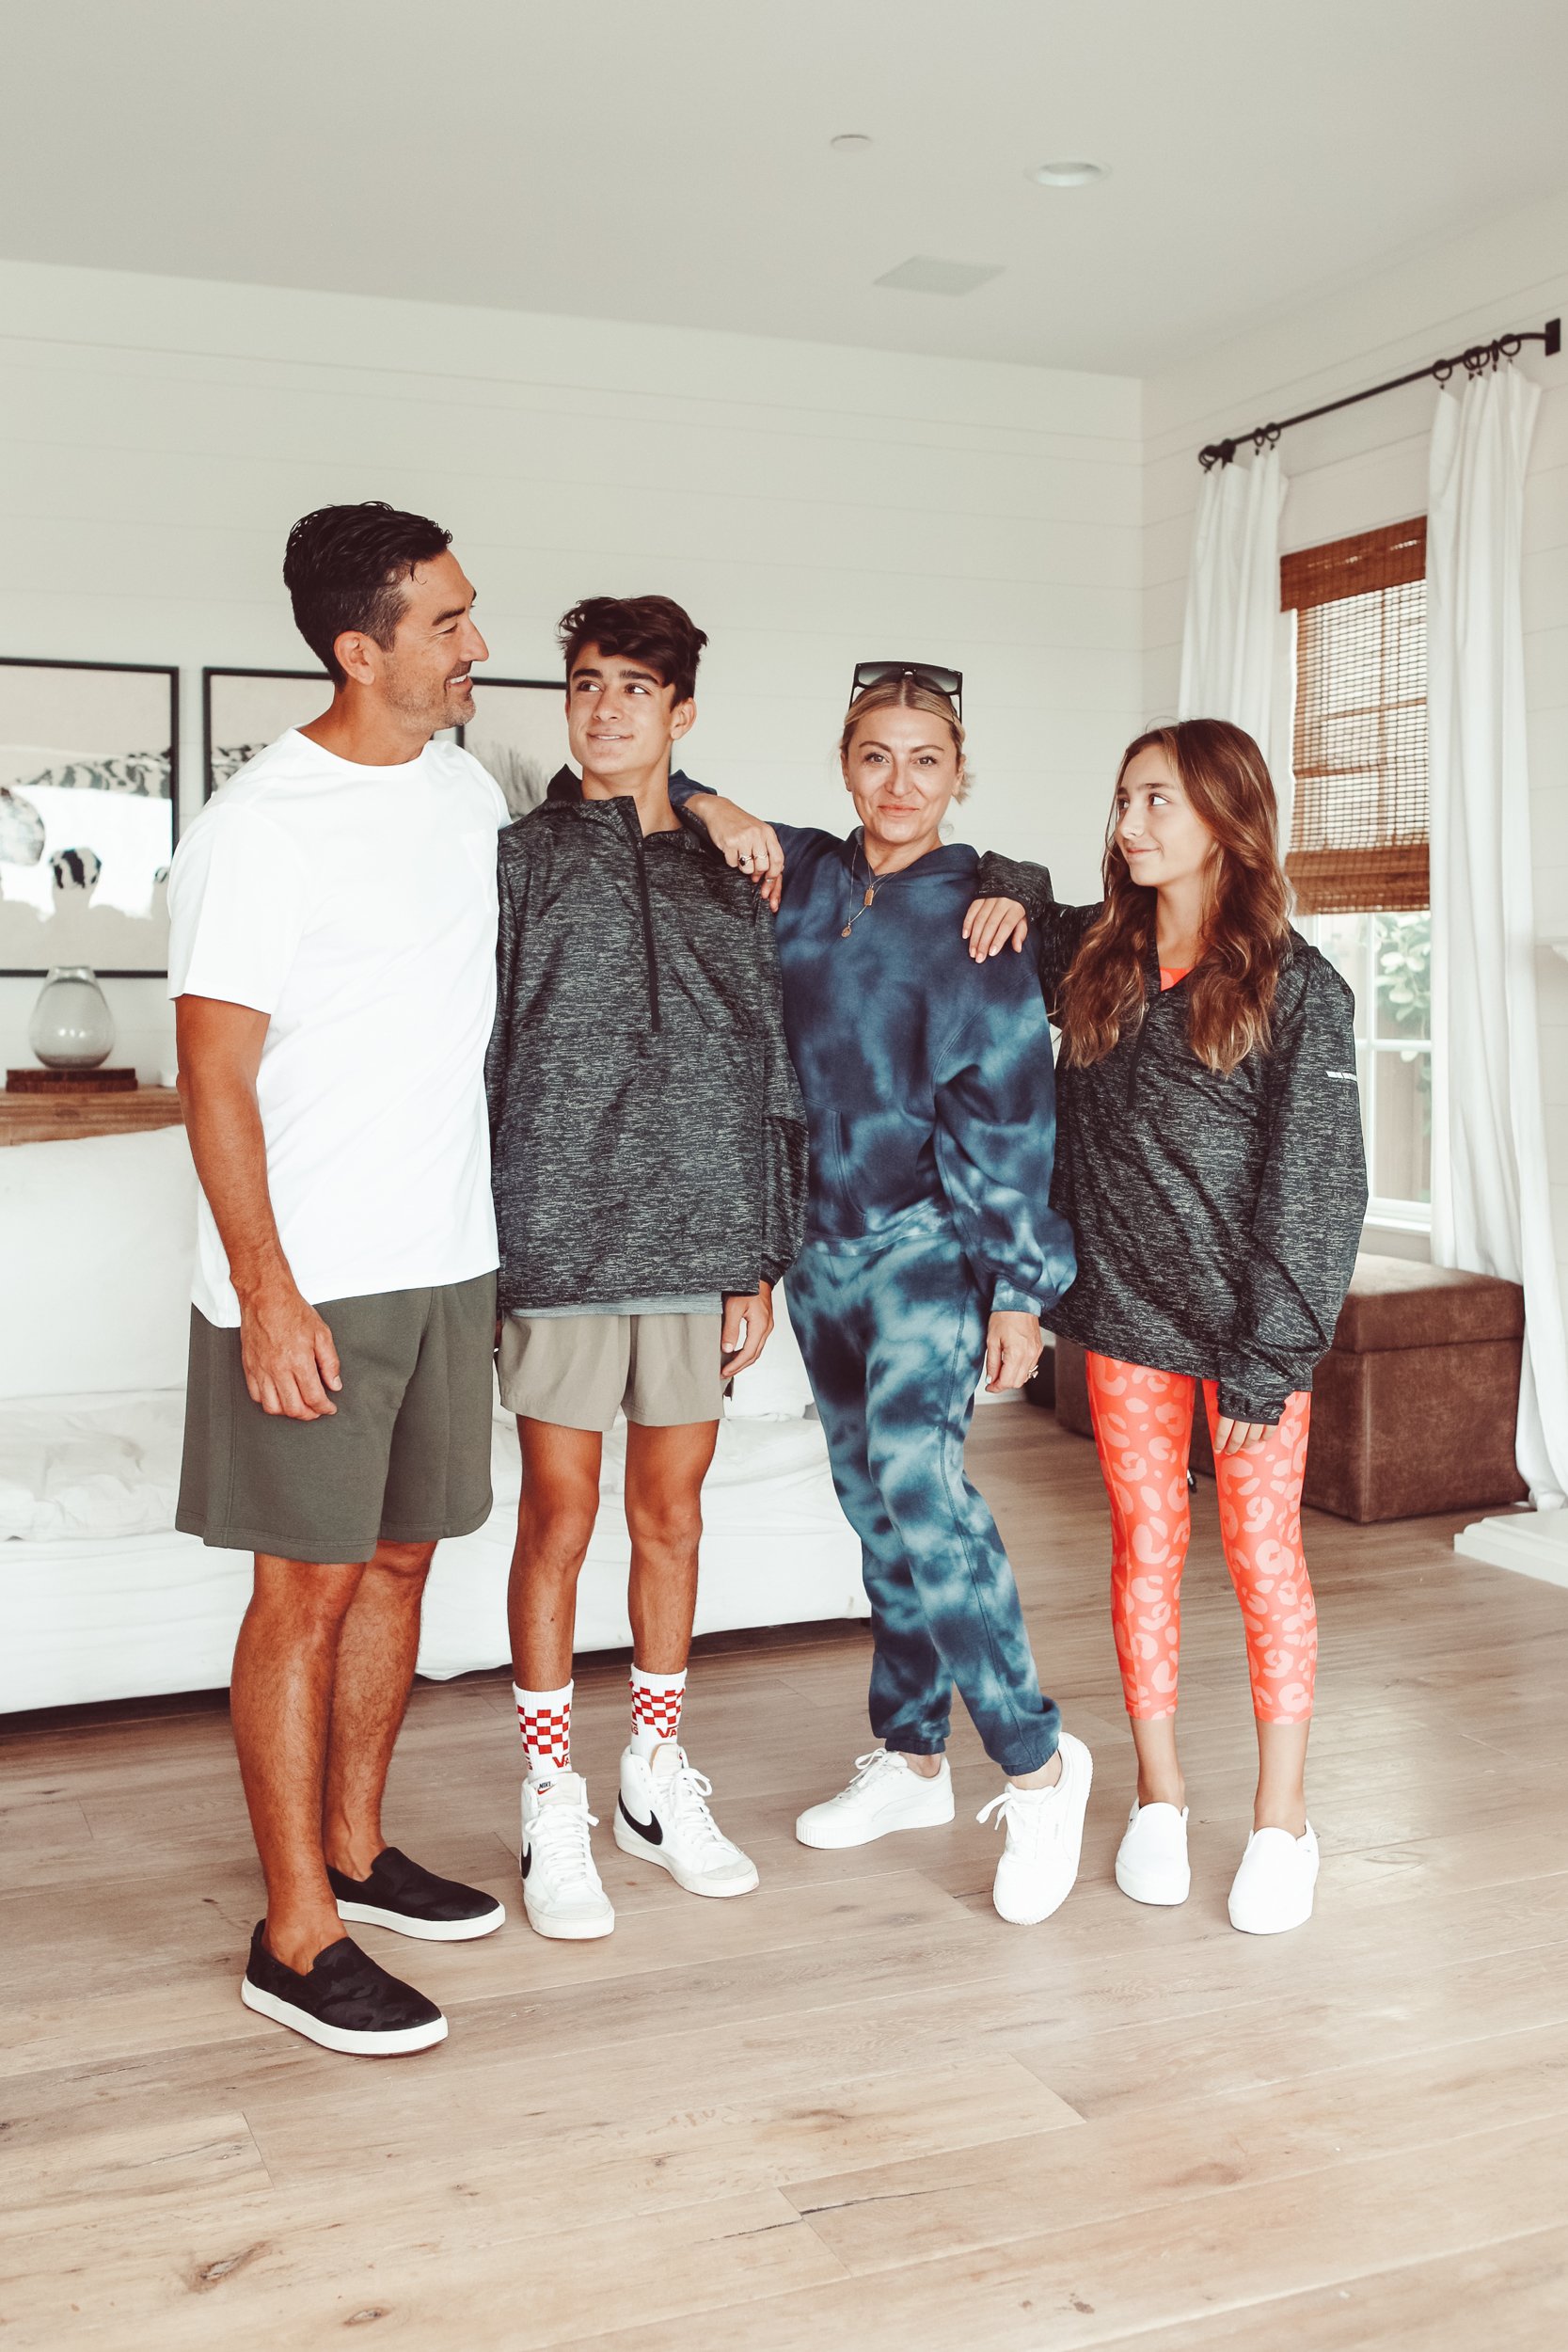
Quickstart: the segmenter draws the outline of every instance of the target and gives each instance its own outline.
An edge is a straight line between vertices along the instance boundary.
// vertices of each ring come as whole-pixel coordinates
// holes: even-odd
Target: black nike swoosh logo
[[[627,1810],[623,1797],[618,1797],[618,1809],[629,1828],[650,1844],[658,1845],[663,1842],[662,1827],[656,1813],[646,1823],[637,1820]]]
[[[531,1850],[526,1843],[522,1849],[520,1856],[520,1876],[525,1882],[530,1872],[531,1858]]]

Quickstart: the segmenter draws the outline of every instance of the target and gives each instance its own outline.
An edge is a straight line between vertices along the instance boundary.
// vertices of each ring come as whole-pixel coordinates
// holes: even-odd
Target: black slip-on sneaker
[[[372,1924],[420,1940],[457,1941],[476,1939],[497,1931],[506,1920],[504,1905],[485,1892],[435,1875],[393,1847],[380,1852],[368,1878],[357,1882],[328,1867],[327,1875],[341,1918],[352,1923]]]
[[[240,1997],[247,2007],[327,2049],[343,2054],[372,2056],[399,2055],[425,2049],[447,2038],[448,2022],[436,2005],[412,1987],[391,1976],[346,1936],[319,1952],[308,1974],[299,1974],[280,1963],[265,1947],[263,1919],[255,1929]]]

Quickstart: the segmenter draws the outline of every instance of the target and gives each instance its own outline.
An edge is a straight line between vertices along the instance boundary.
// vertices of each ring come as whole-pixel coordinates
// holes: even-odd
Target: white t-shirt
[[[483,1068],[494,1014],[497,831],[509,820],[501,791],[473,757],[451,743],[430,743],[415,761],[387,768],[347,762],[291,729],[222,786],[182,838],[169,877],[169,992],[240,1003],[271,1015],[257,1079],[271,1200],[283,1249],[300,1292],[309,1302],[466,1281],[498,1265]],[[235,1327],[241,1319],[225,1252],[205,1198],[201,1199],[194,1303],[213,1325]]]

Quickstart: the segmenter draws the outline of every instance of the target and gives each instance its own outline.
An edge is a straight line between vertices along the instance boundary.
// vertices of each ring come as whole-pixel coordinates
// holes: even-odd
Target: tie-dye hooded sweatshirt
[[[1050,1206],[1054,1135],[1054,1088],[1050,1032],[1037,977],[1025,958],[1007,956],[976,965],[962,936],[963,914],[974,892],[977,856],[968,846],[939,847],[903,872],[877,879],[867,869],[859,831],[847,839],[812,829],[776,825],[786,865],[776,929],[788,1045],[807,1107],[810,1142],[806,1240],[861,1247],[934,1212],[949,1216],[990,1310],[1040,1312],[1074,1279],[1071,1230]],[[698,785],[673,778],[670,797],[699,834]]]

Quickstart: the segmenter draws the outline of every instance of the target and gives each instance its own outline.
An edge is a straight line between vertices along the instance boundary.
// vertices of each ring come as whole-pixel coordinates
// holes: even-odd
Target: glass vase
[[[113,1016],[93,971],[87,967],[59,967],[50,972],[35,1006],[29,1028],[29,1043],[34,1056],[48,1070],[94,1070],[104,1062],[113,1049],[116,1035]]]

